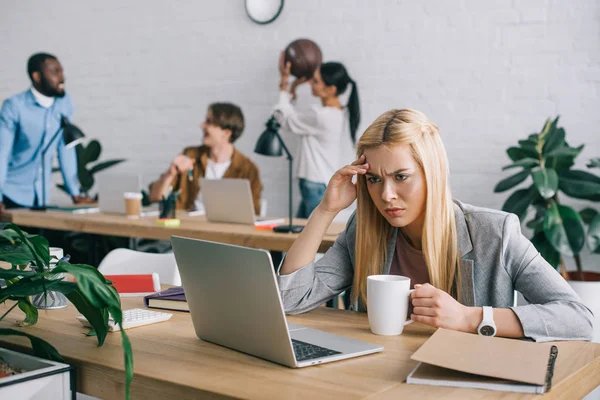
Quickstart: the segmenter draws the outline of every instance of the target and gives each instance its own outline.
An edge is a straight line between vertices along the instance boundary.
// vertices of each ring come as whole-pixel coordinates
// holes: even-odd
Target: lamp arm
[[[293,159],[293,157],[291,153],[285,144],[279,133],[280,132],[275,131],[275,133],[286,154],[288,160],[292,161]]]

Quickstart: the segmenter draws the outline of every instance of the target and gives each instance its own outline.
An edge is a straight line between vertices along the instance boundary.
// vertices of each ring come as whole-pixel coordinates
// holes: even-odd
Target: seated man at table
[[[244,119],[241,109],[236,105],[229,103],[214,103],[209,106],[205,120],[201,125],[203,133],[203,144],[199,146],[193,146],[185,148],[182,154],[175,157],[167,170],[161,175],[159,179],[150,185],[150,201],[155,202],[168,193],[169,189],[181,191],[177,201],[177,209],[193,210],[198,205],[200,192],[200,178],[211,179],[240,178],[249,180],[256,214],[259,214],[260,209],[262,186],[258,168],[253,162],[234,147],[234,143],[242,134],[244,127]]]
[[[54,137],[55,133],[60,129],[62,116],[69,118],[73,115],[73,106],[70,96],[65,92],[63,68],[57,58],[51,54],[39,53],[31,56],[28,61],[28,73],[32,83],[30,88],[5,100],[0,111],[0,213],[6,208],[29,207],[40,205],[50,197],[52,161],[53,156],[56,151],[65,185],[72,198],[74,203],[90,202],[90,199],[80,196],[75,149],[67,149],[62,136]],[[42,177],[42,163],[45,164],[45,176]],[[42,179],[45,183],[45,194],[42,194]],[[46,157],[42,160],[42,153],[47,146]]]

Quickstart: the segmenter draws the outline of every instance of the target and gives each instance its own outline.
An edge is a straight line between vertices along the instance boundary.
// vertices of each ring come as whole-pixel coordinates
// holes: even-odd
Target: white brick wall
[[[68,89],[76,104],[76,121],[89,136],[99,138],[104,147],[103,158],[125,157],[149,179],[158,175],[184,146],[201,141],[199,126],[209,102],[225,99],[242,105],[248,126],[237,146],[261,167],[270,213],[285,214],[287,197],[286,164],[284,159],[270,159],[251,153],[256,139],[262,130],[277,94],[277,53],[294,38],[310,37],[321,45],[325,59],[343,61],[359,85],[363,110],[363,129],[382,112],[392,107],[412,107],[424,111],[442,128],[450,158],[455,196],[472,204],[500,208],[506,196],[493,194],[492,188],[504,175],[500,168],[508,162],[504,150],[526,134],[539,130],[546,117],[560,114],[571,144],[586,143],[581,163],[600,153],[600,3],[596,0],[435,0],[424,1],[354,0],[288,0],[279,19],[266,27],[254,24],[246,17],[242,1],[163,1],[153,0],[86,2],[71,0],[49,2],[36,0],[3,2],[0,8],[0,99],[26,88],[25,59],[33,52],[43,50],[57,54],[65,67]],[[304,106],[313,101],[307,90],[300,93]]]

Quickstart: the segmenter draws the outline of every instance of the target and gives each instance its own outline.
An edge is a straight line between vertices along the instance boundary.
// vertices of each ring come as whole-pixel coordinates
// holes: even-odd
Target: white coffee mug
[[[368,318],[371,330],[374,334],[381,335],[398,335],[402,333],[404,326],[412,322],[407,316],[410,302],[410,295],[414,290],[410,290],[410,278],[396,275],[372,275],[367,277],[367,308]]]

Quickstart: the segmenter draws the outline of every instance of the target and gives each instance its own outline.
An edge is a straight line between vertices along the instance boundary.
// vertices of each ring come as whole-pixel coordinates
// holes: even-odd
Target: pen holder
[[[176,216],[176,209],[175,200],[171,196],[162,199],[159,203],[159,219],[174,219]]]
[[[59,309],[67,307],[68,303],[67,299],[63,293],[49,290],[48,291],[39,293],[32,297],[32,304],[39,309]],[[57,263],[63,256],[63,249],[59,248],[51,247],[50,252],[51,260],[48,268],[51,270],[55,268]],[[57,274],[48,276],[51,279],[64,279],[65,275],[63,274]]]

